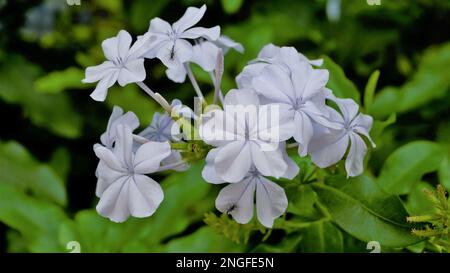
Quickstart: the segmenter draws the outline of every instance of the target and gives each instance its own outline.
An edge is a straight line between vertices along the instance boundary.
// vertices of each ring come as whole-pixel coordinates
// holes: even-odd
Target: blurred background
[[[104,59],[100,44],[104,39],[115,35],[121,29],[126,29],[135,37],[145,32],[152,18],[160,17],[169,22],[177,21],[188,6],[206,3],[208,10],[199,25],[209,27],[220,25],[223,33],[245,46],[243,55],[231,50],[225,58],[225,71],[223,91],[235,87],[234,78],[247,62],[255,58],[262,47],[270,42],[280,46],[293,46],[312,60],[327,54],[339,67],[333,73],[344,73],[362,94],[370,75],[376,70],[380,71],[375,100],[370,113],[378,120],[385,120],[394,113],[397,119],[377,139],[378,148],[373,152],[369,166],[373,174],[378,174],[385,160],[397,147],[415,140],[430,140],[441,144],[448,149],[450,137],[450,95],[449,91],[450,43],[450,2],[446,0],[389,1],[291,0],[210,0],[206,1],[188,0],[81,0],[78,6],[76,0],[0,0],[0,105],[2,120],[0,135],[0,252],[71,252],[71,241],[79,242],[82,252],[90,252],[257,251],[308,251],[298,246],[284,248],[280,242],[287,236],[285,231],[265,231],[250,233],[219,216],[214,207],[214,200],[219,189],[201,181],[201,164],[194,164],[188,172],[157,176],[165,191],[165,200],[155,215],[147,219],[131,219],[119,226],[95,214],[95,169],[98,162],[92,150],[106,126],[112,107],[118,105],[137,114],[143,126],[149,123],[155,111],[162,111],[145,94],[133,85],[112,88],[105,103],[94,102],[89,96],[94,86],[81,84],[85,67],[98,64]],[[169,99],[178,98],[190,106],[194,92],[189,83],[177,85],[166,78],[164,66],[156,61],[146,61],[147,75],[146,84]],[[203,90],[212,90],[208,75],[194,66],[194,70]],[[364,246],[351,237],[344,251],[365,251]],[[437,174],[424,176],[421,188],[437,184]],[[216,232],[220,224],[230,228]],[[415,210],[414,203],[409,205],[410,210]]]

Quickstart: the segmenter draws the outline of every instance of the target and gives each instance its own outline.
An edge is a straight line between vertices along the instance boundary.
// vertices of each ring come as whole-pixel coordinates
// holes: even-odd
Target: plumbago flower
[[[301,156],[305,156],[308,151],[308,145],[313,136],[313,124],[318,123],[326,127],[337,128],[336,125],[329,121],[326,109],[325,98],[330,91],[325,88],[329,75],[327,70],[323,69],[313,69],[309,63],[304,61],[298,61],[289,65],[289,69],[283,69],[283,67],[275,64],[266,66],[258,76],[252,80],[252,85],[255,91],[268,103],[275,103],[280,106],[282,119],[288,121],[292,129],[294,139],[299,143],[298,152]]]
[[[155,112],[153,116],[151,124],[145,129],[137,135],[139,135],[150,141],[163,142],[171,141],[175,143],[181,141],[182,135],[179,125],[166,113],[162,114],[157,112]],[[175,164],[182,161],[182,157],[180,151],[172,150],[171,155],[162,161],[162,166],[166,166],[175,165],[171,170],[179,171],[183,171],[187,170],[190,166],[186,163],[182,164]],[[172,107],[172,112],[184,117],[189,118],[193,118],[196,116],[191,109],[185,106],[183,106],[179,100],[174,100],[171,105]]]
[[[232,183],[224,187],[219,193],[215,202],[216,208],[221,212],[229,214],[240,224],[246,224],[252,219],[254,210],[254,200],[256,200],[256,211],[259,222],[266,227],[271,228],[275,219],[282,215],[287,210],[288,202],[284,189],[275,183],[266,178],[253,167],[239,183]]]
[[[151,41],[151,48],[144,56],[148,58],[157,58],[161,60],[166,67],[171,68],[176,67],[190,60],[194,51],[192,44],[187,41],[189,40],[198,39],[202,37],[212,41],[217,40],[220,34],[220,27],[216,26],[211,28],[192,27],[200,21],[206,11],[206,5],[203,5],[201,8],[189,7],[181,18],[171,25],[167,22],[159,18],[151,19],[150,26],[148,32],[151,36],[155,37],[155,39]]]
[[[292,47],[279,47],[272,44],[268,44],[261,50],[256,59],[250,62],[236,78],[236,81],[239,88],[252,88],[252,81],[254,77],[258,76],[265,67],[271,64],[275,64],[279,65],[284,69],[289,70],[291,66],[296,66],[298,62],[306,62],[312,65],[316,66],[320,66],[324,63],[322,59],[310,60],[305,56]]]
[[[107,61],[97,66],[87,68],[84,82],[99,82],[91,96],[98,101],[105,100],[108,90],[116,81],[122,86],[134,82],[164,109],[165,113],[154,113],[152,122],[136,136],[133,132],[139,127],[139,120],[133,112],[125,112],[119,107],[114,107],[105,132],[100,137],[101,144],[94,144],[94,153],[100,159],[96,170],[97,182],[96,194],[100,199],[97,208],[99,214],[115,222],[124,222],[129,216],[146,217],[153,215],[165,196],[159,184],[146,175],[163,171],[184,171],[189,168],[189,162],[204,158],[206,163],[201,174],[206,181],[213,184],[227,184],[217,196],[215,204],[219,211],[229,214],[239,223],[246,224],[252,219],[256,205],[256,214],[260,223],[271,229],[275,219],[285,213],[288,203],[284,189],[271,180],[281,178],[292,180],[300,171],[298,166],[288,155],[287,148],[296,147],[297,143],[285,144],[293,138],[298,144],[298,152],[300,156],[310,155],[312,162],[322,169],[337,163],[345,157],[345,167],[348,177],[360,175],[363,171],[363,160],[367,151],[366,141],[373,143],[369,135],[372,124],[372,117],[359,113],[357,103],[350,99],[336,98],[327,87],[328,70],[316,68],[322,65],[323,60],[310,60],[292,47],[279,47],[269,44],[263,48],[256,59],[250,62],[236,78],[238,89],[231,90],[223,97],[220,84],[223,75],[224,55],[231,49],[242,52],[243,46],[225,36],[220,36],[219,26],[211,28],[193,27],[203,16],[206,10],[205,5],[200,8],[189,7],[181,18],[171,25],[159,18],[151,20],[148,32],[138,38],[132,46],[132,37],[122,29],[115,37],[107,39],[101,44]],[[169,104],[165,98],[152,90],[143,82],[146,77],[144,58],[159,58],[167,68],[166,74],[174,82],[184,82],[187,74],[199,98],[201,108],[207,104],[190,68],[189,63],[195,63],[209,73],[214,87],[213,109],[205,107],[205,113],[196,113],[176,99]],[[224,108],[215,105],[218,98]],[[200,139],[191,138],[199,135]]]
[[[256,196],[257,216],[260,223],[269,228],[271,228],[275,219],[282,215],[286,210],[288,203],[284,189],[266,178],[254,167],[254,166],[253,165],[243,179],[235,183],[231,183],[222,189],[216,199],[216,208],[220,211],[231,215],[239,224],[247,224],[253,217],[255,193],[256,191]],[[227,182],[217,174],[215,167],[215,159],[219,150],[213,148],[208,154],[206,158],[206,164],[202,172],[203,178],[208,182],[214,184],[221,184]],[[289,179],[293,179],[299,172],[299,168],[294,161],[290,159],[285,149],[284,143],[280,143],[280,148],[283,158],[288,166],[285,172],[281,177]]]
[[[131,47],[132,39],[129,33],[124,30],[120,30],[116,37],[110,38],[103,41],[102,46],[104,54],[107,59],[108,60],[99,65],[87,68],[85,72],[85,79],[82,80],[83,83],[91,83],[98,82],[98,83],[95,89],[91,94],[92,98],[97,101],[104,101],[107,95],[108,88],[110,88],[117,81],[121,87],[130,83],[143,81],[146,77],[146,74],[144,64],[144,58],[141,57],[146,50],[146,45],[151,39],[149,35],[145,35],[142,39],[140,39]]]
[[[107,125],[106,131],[102,134],[100,138],[101,142],[104,146],[108,148],[112,148],[114,143],[116,139],[117,125],[122,124],[127,125],[132,131],[139,127],[139,121],[137,117],[134,113],[130,111],[124,114],[124,112],[122,108],[118,106],[114,106]]]
[[[214,41],[210,41],[202,38],[197,40],[193,48],[193,53],[191,58],[186,62],[191,62],[196,64],[200,66],[204,71],[211,72],[215,69],[217,59],[217,55],[220,54],[220,49],[224,55],[231,49],[233,49],[243,54],[244,49],[242,45],[234,41],[225,35],[221,35],[218,39]],[[187,73],[186,69],[184,65],[181,64],[175,67],[169,68],[165,71],[168,78],[177,83],[182,83],[185,81]]]
[[[321,168],[325,168],[335,164],[343,158],[346,151],[349,148],[345,163],[345,168],[347,172],[347,176],[351,177],[360,175],[363,171],[363,162],[367,149],[365,142],[362,136],[366,137],[375,149],[376,146],[369,134],[373,121],[373,117],[358,112],[359,105],[351,99],[340,99],[333,96],[329,98],[335,101],[340,111],[340,113],[329,106],[330,119],[339,126],[335,129],[331,128],[325,128],[317,126],[315,131],[314,138],[311,142],[310,147],[311,158],[313,162]]]
[[[139,147],[134,153],[133,150],[133,139],[131,129],[127,126],[121,124],[117,126],[117,136],[113,150],[111,150],[99,144],[94,145],[94,152],[104,165],[104,168],[100,169],[98,175],[109,184],[101,195],[97,208],[99,214],[115,222],[123,222],[131,215],[135,217],[147,217],[153,214],[163,200],[164,196],[163,192],[159,184],[149,177],[145,175],[158,171],[161,161],[170,155],[171,149],[168,142],[148,142]]]
[[[214,170],[221,179],[228,182],[240,182],[253,166],[262,174],[279,178],[285,174],[288,168],[288,164],[279,144],[290,137],[288,130],[283,130],[273,127],[267,127],[273,124],[278,125],[278,121],[272,121],[272,124],[267,120],[267,112],[260,110],[258,97],[254,91],[247,89],[229,91],[225,97],[224,102],[225,110],[214,110],[208,113],[204,117],[205,120],[199,129],[202,140],[206,143],[216,147],[209,152],[208,156],[214,156]],[[255,111],[243,112],[247,109],[237,108],[233,108],[233,106],[253,106]],[[208,168],[205,168],[203,174],[207,181],[207,175]],[[273,135],[272,132],[279,133],[279,135]]]
[[[139,121],[136,115],[132,112],[128,112],[124,114],[122,109],[118,106],[114,106],[110,117],[108,122],[106,131],[102,134],[100,138],[102,145],[109,149],[113,149],[114,144],[116,140],[117,134],[117,125],[126,125],[132,130],[136,129],[139,125]],[[107,168],[103,161],[100,161],[97,167],[96,172],[96,176],[98,179],[96,189],[96,196],[99,198],[108,185],[108,182],[101,178],[98,174],[105,172],[101,169]]]

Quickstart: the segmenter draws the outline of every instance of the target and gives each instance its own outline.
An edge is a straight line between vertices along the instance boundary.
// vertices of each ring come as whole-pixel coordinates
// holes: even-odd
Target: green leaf
[[[227,14],[233,14],[237,12],[238,12],[244,1],[242,0],[221,0],[221,3],[224,10]]]
[[[286,188],[286,193],[289,201],[288,206],[287,212],[288,212],[304,217],[308,218],[312,220],[317,220],[317,212],[314,206],[317,200],[317,196],[315,192],[310,185],[301,185],[290,183]]]
[[[164,8],[171,2],[164,0],[154,0],[150,1],[146,0],[136,0],[131,3],[129,18],[131,26],[133,27],[134,31],[138,32],[142,32],[147,30],[149,26],[149,23],[151,19],[158,16],[163,8]]]
[[[26,242],[27,250],[33,252],[59,252],[61,249],[59,245],[57,235],[59,225],[65,220],[65,215],[60,207],[50,203],[30,197],[11,186],[0,183],[0,221],[12,228],[18,231]]]
[[[332,90],[334,95],[341,98],[353,98],[358,104],[360,101],[360,95],[358,90],[352,81],[347,78],[343,70],[340,66],[333,62],[333,60],[327,56],[323,56],[324,61],[323,68],[328,69],[329,71],[329,80],[327,86],[329,88]]]
[[[366,242],[373,241],[378,241],[382,245],[393,247],[404,247],[416,243],[421,240],[411,234],[411,229],[406,221],[407,213],[398,197],[384,193],[376,184],[373,180],[366,176],[362,176],[346,180],[342,175],[337,177],[332,177],[329,181],[330,185],[326,185],[317,183],[313,184],[314,189],[318,195],[321,203],[327,208],[335,223],[347,232],[358,239]]]
[[[375,141],[381,136],[386,127],[395,123],[396,121],[396,115],[397,114],[393,113],[385,120],[384,121],[374,120],[372,128],[370,132],[370,134]]]
[[[115,223],[97,214],[96,210],[85,210],[77,213],[74,220],[67,220],[60,226],[58,236],[60,245],[65,247],[69,242],[74,241],[78,242],[81,248],[81,252],[93,253],[94,252],[121,252],[132,251],[140,252],[139,250],[151,251],[150,246],[144,246],[140,241],[139,232],[144,226],[141,224],[146,220],[138,219],[131,219],[124,223]]]
[[[373,103],[373,100],[377,84],[379,78],[380,72],[379,70],[375,70],[370,76],[365,88],[364,97],[364,105],[365,111],[369,113],[371,107]]]
[[[427,141],[414,141],[416,142],[411,142],[397,149],[387,158],[381,170],[377,183],[387,192],[391,194],[405,194],[410,192],[413,187],[421,178],[425,174],[434,171],[438,169],[443,158],[443,150],[441,146],[435,143]]]
[[[297,233],[295,234],[286,234],[279,243],[275,244],[264,243],[258,244],[255,248],[251,250],[251,252],[258,253],[284,253],[297,252],[297,250],[298,246],[302,239],[302,235]]]
[[[47,165],[39,163],[29,153],[22,145],[13,141],[4,143],[0,142],[0,169],[2,170],[0,173],[0,184],[8,184],[15,187],[22,192],[31,191],[32,194],[42,199],[54,202],[60,205],[65,205],[67,201],[66,193],[63,181],[53,169]]]
[[[64,90],[72,88],[87,88],[81,81],[84,77],[84,71],[78,68],[74,67],[70,67],[64,70],[51,72],[47,75],[36,80],[34,84],[36,91],[42,93],[51,93],[53,94],[62,92]]]
[[[21,57],[12,55],[6,60],[7,66],[4,65],[0,67],[0,98],[8,103],[21,105],[24,113],[36,126],[47,128],[58,135],[69,138],[77,138],[81,133],[82,122],[81,117],[72,106],[68,94],[63,93],[55,94],[44,94],[36,92],[33,83],[38,76],[42,73],[38,67],[26,61]]]
[[[425,182],[419,182],[414,188],[409,195],[406,203],[406,207],[410,215],[429,215],[433,213],[434,209],[433,204],[430,199],[427,195],[423,190],[425,189],[433,192],[435,189],[429,184]]]
[[[446,191],[450,191],[450,158],[449,160],[450,155],[450,151],[448,151],[446,155],[443,159],[439,167],[438,172],[439,182],[448,190]],[[450,147],[443,146],[443,148],[448,150]]]
[[[225,237],[216,233],[209,227],[202,227],[190,235],[189,235],[174,239],[168,242],[164,250],[165,252],[174,253],[184,253],[201,252],[205,253],[238,252],[242,252],[244,249],[242,245],[239,245],[226,238]]]
[[[69,151],[64,148],[58,148],[52,155],[51,159],[49,163],[49,164],[64,182],[66,182],[68,175],[69,175],[71,162]]]
[[[318,221],[306,228],[302,234],[303,237],[301,242],[299,245],[301,252],[326,253],[336,253],[343,252],[343,236],[341,232],[338,228],[328,221]]]
[[[378,118],[383,118],[394,112],[400,113],[407,112],[422,106],[433,100],[443,97],[448,90],[450,85],[448,79],[447,69],[450,65],[450,42],[441,46],[428,48],[423,55],[418,65],[418,69],[412,76],[410,80],[400,87],[387,87],[379,92],[374,101],[371,114]]]

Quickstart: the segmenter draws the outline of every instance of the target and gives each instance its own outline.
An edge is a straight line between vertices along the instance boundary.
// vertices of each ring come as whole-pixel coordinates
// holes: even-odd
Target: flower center
[[[122,58],[123,57],[118,57],[113,60],[114,65],[118,66],[119,67],[123,67],[125,62],[124,61]]]
[[[350,123],[346,123],[344,126],[344,130],[345,129],[347,133],[350,132],[352,132],[354,129],[355,125]]]
[[[305,104],[301,98],[300,98],[296,99],[296,100],[293,105],[294,110],[301,110],[305,105]]]

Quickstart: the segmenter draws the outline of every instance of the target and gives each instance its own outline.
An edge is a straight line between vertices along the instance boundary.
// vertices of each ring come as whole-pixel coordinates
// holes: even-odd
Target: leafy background
[[[406,216],[428,214],[434,209],[421,189],[431,189],[439,183],[450,190],[450,102],[449,83],[450,51],[450,2],[446,0],[382,1],[380,6],[367,5],[366,1],[234,0],[169,0],[135,1],[103,0],[81,1],[81,6],[70,6],[63,0],[25,1],[0,0],[0,106],[2,117],[0,136],[0,252],[69,252],[68,241],[79,241],[82,252],[249,252],[367,252],[366,242],[379,241],[383,252],[409,251],[413,252],[434,251],[428,242],[412,235]],[[97,199],[94,194],[96,180],[94,174],[97,160],[91,148],[105,128],[111,110],[114,105],[137,112],[143,126],[151,121],[152,112],[161,110],[134,86],[112,89],[105,104],[95,102],[88,96],[94,86],[81,84],[85,67],[99,63],[103,59],[100,43],[124,28],[136,35],[146,32],[150,18],[158,16],[170,21],[177,20],[189,4],[198,6],[206,2],[209,8],[201,24],[205,26],[221,25],[223,33],[242,43],[246,49],[243,55],[231,51],[226,57],[223,90],[235,87],[234,78],[246,63],[255,57],[264,44],[271,43],[293,46],[310,58],[323,57],[330,74],[329,87],[339,96],[353,98],[361,103],[363,112],[373,115],[376,120],[371,133],[378,147],[369,152],[364,175],[347,181],[341,164],[327,170],[316,170],[308,158],[301,159],[293,154],[301,168],[301,174],[292,181],[278,181],[286,190],[290,202],[287,215],[276,221],[273,231],[264,229],[255,221],[242,227],[214,210],[214,199],[220,189],[204,182],[200,175],[202,163],[196,163],[185,173],[163,174],[158,177],[165,192],[165,200],[155,215],[147,219],[131,219],[122,224],[115,224],[97,215],[94,209]],[[176,85],[165,78],[163,66],[155,61],[148,61],[146,82],[169,99],[179,98],[189,105],[194,92],[189,84]],[[194,69],[203,90],[213,90],[206,74]]]

